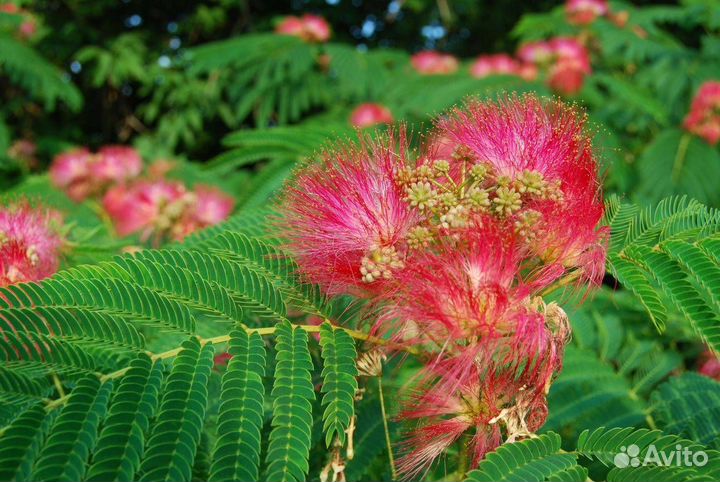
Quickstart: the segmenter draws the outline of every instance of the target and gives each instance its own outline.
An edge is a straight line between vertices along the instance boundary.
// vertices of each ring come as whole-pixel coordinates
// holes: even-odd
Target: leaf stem
[[[675,185],[679,180],[686,156],[689,143],[691,138],[690,134],[686,133],[682,135],[682,136],[679,142],[674,161],[673,166],[671,178]]]
[[[388,458],[391,471],[391,476],[393,481],[397,480],[397,474],[395,466],[393,452],[389,431],[385,406],[382,379],[382,373],[377,377],[378,383],[379,396],[385,436],[386,445],[388,453]]]
[[[418,349],[414,347],[407,347],[382,338],[376,337],[363,332],[338,326],[334,326],[338,329],[341,329],[350,335],[351,337],[377,345],[390,347],[399,350],[416,355],[420,353]],[[183,350],[179,347],[160,353],[145,352],[153,361],[162,360],[175,357]],[[205,339],[197,337],[202,346],[210,344],[218,344],[227,343],[230,339],[230,334]],[[130,366],[100,376],[101,383],[124,376],[129,370]],[[251,328],[244,328],[249,333],[257,333],[264,337],[275,333],[277,327],[273,327]],[[49,401],[45,407],[48,411],[63,405],[69,397],[69,395],[64,395],[57,399]],[[293,325],[309,333],[317,333],[321,330],[319,325]]]

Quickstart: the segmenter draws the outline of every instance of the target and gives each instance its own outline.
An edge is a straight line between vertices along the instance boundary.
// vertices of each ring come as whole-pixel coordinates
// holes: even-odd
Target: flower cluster
[[[40,207],[33,207],[26,201],[21,201],[9,205],[0,209],[0,287],[15,283],[41,280],[54,274],[58,268],[61,249],[63,245],[63,241],[59,231],[62,225],[62,216],[56,211]]]
[[[350,122],[354,127],[363,128],[379,124],[392,124],[394,120],[392,113],[388,108],[380,104],[372,103],[364,103],[355,108],[350,115]]]
[[[608,15],[609,11],[609,6],[607,0],[567,0],[565,4],[566,15],[569,23],[580,26],[591,24],[596,18]]]
[[[411,64],[416,71],[422,74],[432,75],[439,74],[450,74],[456,72],[459,67],[459,62],[457,58],[449,54],[445,54],[435,51],[428,50],[419,52],[413,55],[411,59]]]
[[[589,53],[583,44],[573,37],[557,37],[548,41],[531,42],[521,46],[518,52],[518,58],[523,62],[533,64],[539,69],[546,73],[546,80],[548,85],[557,92],[568,95],[576,94],[582,87],[585,77],[592,72]]]
[[[152,238],[156,243],[165,238],[180,240],[194,231],[219,223],[228,217],[234,206],[233,198],[213,188],[198,186],[194,191],[188,190],[181,182],[173,182],[160,179],[152,181],[141,180],[128,185],[120,184],[110,189],[103,198],[103,207],[111,219],[118,234],[122,236],[139,233],[141,240],[145,241]]]
[[[684,121],[684,126],[687,131],[700,137],[706,140],[709,144],[714,145],[720,141],[720,82],[716,81],[708,81],[701,86],[693,100],[690,110]]]
[[[104,146],[96,153],[92,153],[86,148],[76,148],[56,156],[50,169],[51,180],[55,186],[65,191],[70,198],[77,202],[81,201],[89,197],[100,195],[113,185],[126,182],[138,176],[142,170],[142,160],[140,156],[134,149],[124,146]]]
[[[406,441],[400,467],[409,478],[417,475],[467,430],[473,430],[472,451],[474,464],[502,442],[528,436],[543,424],[547,411],[545,396],[560,363],[570,329],[567,318],[559,305],[542,301],[541,294],[554,285],[599,283],[604,273],[606,231],[597,228],[604,211],[596,162],[583,115],[559,101],[545,101],[531,95],[492,102],[473,101],[441,118],[420,151],[412,150],[403,131],[379,139],[363,138],[359,146],[349,145],[325,152],[320,162],[307,164],[288,187],[281,224],[302,274],[331,294],[349,293],[370,298],[378,316],[375,331],[400,343],[414,345],[426,354],[427,365],[417,386],[417,395],[407,399],[401,417],[420,423]]]
[[[15,4],[11,3],[0,4],[0,13],[21,16],[21,21],[17,31],[18,35],[23,39],[30,39],[37,33],[37,22],[34,16],[28,11],[19,7]]]
[[[515,75],[529,81],[534,80],[537,75],[537,67],[531,63],[525,63],[518,60],[507,54],[502,53],[500,54],[482,55],[477,58],[470,68],[470,74],[477,78],[484,78],[493,75]]]
[[[301,38],[307,42],[320,43],[328,41],[331,36],[331,29],[329,24],[323,17],[310,14],[306,14],[301,17],[293,16],[285,16],[282,20],[276,27],[275,32],[279,34],[294,36]]]

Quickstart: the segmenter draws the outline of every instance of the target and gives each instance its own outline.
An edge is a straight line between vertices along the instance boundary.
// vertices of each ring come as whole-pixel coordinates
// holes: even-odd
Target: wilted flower
[[[0,287],[15,283],[41,280],[54,274],[58,270],[60,253],[63,241],[59,233],[62,223],[62,216],[56,211],[39,206],[33,207],[25,201],[21,201],[0,209]]]
[[[275,31],[280,34],[295,36],[299,37],[308,42],[326,42],[331,36],[331,31],[330,26],[324,18],[320,16],[310,14],[306,14],[301,17],[291,16],[284,17],[282,21],[277,25]]]
[[[607,15],[609,11],[609,6],[607,0],[567,0],[565,6],[566,13],[569,23],[576,25],[587,25],[593,22],[596,18]]]
[[[32,169],[38,167],[38,160],[36,156],[37,146],[33,141],[26,139],[18,139],[10,146],[7,152],[7,155],[21,164],[25,169]]]
[[[411,64],[416,71],[422,74],[448,74],[456,72],[459,67],[459,62],[457,58],[449,54],[445,54],[435,51],[428,50],[414,54],[411,59]]]
[[[687,131],[696,135],[706,140],[709,144],[713,145],[717,144],[720,139],[720,82],[716,81],[709,81],[702,84],[693,101],[689,112],[684,121],[684,126]]]
[[[290,242],[289,247],[305,275],[312,281],[319,284],[329,293],[356,292],[362,289],[380,289],[383,280],[391,278],[403,266],[400,260],[404,247],[400,244],[415,222],[415,216],[404,201],[405,191],[396,181],[396,167],[404,163],[403,156],[407,155],[407,143],[403,133],[397,137],[391,136],[389,140],[377,140],[363,139],[360,147],[350,145],[324,152],[320,162],[311,164],[302,169],[288,186],[285,202],[285,215],[281,222],[281,228]]]
[[[372,103],[364,103],[355,108],[352,112],[350,118],[350,122],[353,126],[361,128],[367,127],[379,124],[392,124],[394,121],[391,111],[386,107],[380,104]]]
[[[138,176],[142,169],[142,161],[139,155],[134,149],[124,146],[105,146],[93,155],[87,148],[76,148],[56,156],[50,169],[50,174],[53,184],[67,193],[69,197],[75,201],[81,201],[90,196],[101,194],[109,187],[116,184],[125,182]]]

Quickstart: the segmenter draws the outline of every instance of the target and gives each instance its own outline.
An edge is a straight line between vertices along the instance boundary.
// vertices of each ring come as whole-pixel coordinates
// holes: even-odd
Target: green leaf
[[[218,419],[218,436],[215,446],[209,480],[218,482],[232,480],[257,481],[261,447],[261,432],[263,425],[264,403],[264,387],[262,379],[265,373],[265,350],[263,340],[257,332],[249,334],[244,330],[236,330],[231,333],[229,353],[232,357],[223,376]]]
[[[66,404],[52,427],[35,464],[32,480],[41,481],[65,481],[70,482],[82,480],[89,457],[97,438],[99,426],[105,415],[112,387],[112,382],[101,383],[94,375],[81,379],[72,391]]]
[[[310,449],[312,425],[312,409],[311,402],[315,397],[311,375],[313,364],[309,353],[307,333],[303,330],[293,326],[288,322],[282,322],[277,326],[276,333],[277,337],[275,379],[272,392],[273,399],[273,417],[268,449],[266,456],[267,470],[266,479],[279,482],[304,480],[309,470],[308,458]]]
[[[161,364],[153,363],[147,355],[141,354],[131,362],[128,372],[124,375],[114,396],[107,417],[104,422],[92,459],[92,463],[87,472],[86,481],[133,481],[144,452],[144,443],[150,420],[154,415],[157,408],[162,375]]]
[[[203,427],[208,399],[208,381],[212,365],[213,348],[210,344],[202,347],[196,338],[190,338],[182,344],[182,349],[174,361],[172,370],[164,386],[161,404],[147,442],[147,450],[144,455],[140,468],[142,475],[139,480],[145,482],[167,481],[190,482],[193,463]]]
[[[476,469],[468,473],[465,482],[541,482],[555,475],[561,474],[577,465],[576,456],[569,453],[560,453],[560,436],[551,432],[532,439],[519,442],[501,445],[497,450],[488,454],[480,463]]]
[[[350,335],[341,329],[336,329],[329,323],[322,323],[320,330],[320,343],[322,348],[323,366],[322,404],[325,408],[323,414],[323,429],[326,435],[326,446],[330,448],[334,437],[337,436],[341,445],[345,445],[346,437],[346,432],[354,415],[354,399],[358,386],[356,378],[358,374],[356,363],[357,356],[354,341]]]

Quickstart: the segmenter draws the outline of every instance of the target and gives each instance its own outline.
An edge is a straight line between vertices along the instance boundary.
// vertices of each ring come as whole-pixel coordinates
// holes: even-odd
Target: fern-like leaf
[[[107,417],[104,422],[86,479],[90,481],[133,481],[144,451],[144,439],[149,426],[149,421],[153,417],[157,407],[162,376],[161,365],[153,363],[147,355],[142,354],[130,363],[128,372],[123,377],[115,394]]]
[[[171,481],[185,482],[190,480],[193,463],[203,427],[208,398],[208,380],[212,366],[213,347],[209,345],[202,347],[196,338],[191,338],[182,344],[182,349],[174,361],[172,370],[164,386],[162,400],[156,420],[151,429],[151,434],[147,442],[148,449],[144,455],[140,468],[142,475],[139,479],[144,482]]]
[[[266,479],[279,482],[304,480],[309,470],[308,460],[311,441],[312,419],[312,409],[311,402],[315,397],[311,376],[313,366],[308,347],[308,337],[305,331],[292,325],[288,322],[283,322],[277,326],[276,333],[277,337],[275,379],[272,393],[273,399],[273,412],[272,427],[266,459],[268,465]]]
[[[262,379],[265,372],[265,350],[262,338],[256,333],[248,334],[244,329],[231,332],[229,352],[232,358],[223,377],[218,420],[218,437],[213,454],[209,480],[215,482],[231,480],[257,481],[261,447],[261,433],[263,422],[264,385]]]
[[[347,430],[354,415],[354,399],[358,386],[356,379],[358,372],[355,361],[357,357],[354,341],[346,332],[340,329],[335,329],[330,323],[322,323],[320,330],[320,343],[322,347],[323,367],[322,404],[325,408],[323,415],[323,429],[326,435],[326,446],[330,447],[334,437],[337,436],[341,445],[345,444]]]
[[[503,445],[493,452],[489,453],[480,463],[476,469],[470,472],[465,480],[467,482],[541,482],[554,475],[571,469],[577,465],[576,455],[560,452],[560,436],[551,432],[532,439]]]
[[[32,480],[41,481],[77,481],[83,478],[89,456],[95,444],[100,423],[105,415],[112,387],[112,382],[101,383],[96,377],[90,376],[81,379],[71,393],[67,402],[53,425],[35,465]]]
[[[43,404],[39,403],[28,408],[7,427],[0,438],[0,480],[7,481],[20,481],[31,480],[30,476],[34,462],[39,453],[41,445],[48,428],[54,417],[46,412]]]

